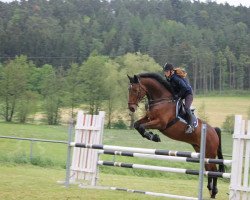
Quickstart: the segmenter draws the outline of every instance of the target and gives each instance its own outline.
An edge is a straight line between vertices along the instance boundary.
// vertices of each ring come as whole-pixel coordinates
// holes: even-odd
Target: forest
[[[47,114],[49,124],[59,124],[60,107],[69,107],[72,111],[81,104],[87,105],[90,112],[95,113],[103,107],[110,113],[120,107],[126,108],[128,80],[126,76],[146,71],[161,72],[163,64],[167,62],[185,69],[188,73],[188,78],[193,88],[195,94],[206,94],[210,92],[217,92],[221,94],[226,91],[250,91],[250,8],[241,6],[235,7],[208,1],[204,3],[198,1],[180,0],[51,0],[22,0],[9,3],[0,2],[0,113],[5,121],[12,121],[14,117],[21,122],[25,122],[29,114],[39,107]]]

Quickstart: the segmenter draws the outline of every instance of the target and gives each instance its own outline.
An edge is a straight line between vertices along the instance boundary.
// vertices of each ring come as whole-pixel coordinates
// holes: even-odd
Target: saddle
[[[185,109],[185,103],[180,99],[179,99],[176,104],[176,118],[177,118],[181,121],[187,124],[187,113]],[[198,120],[194,113],[194,110],[196,109],[191,109],[192,117],[192,124],[195,129],[198,125]]]

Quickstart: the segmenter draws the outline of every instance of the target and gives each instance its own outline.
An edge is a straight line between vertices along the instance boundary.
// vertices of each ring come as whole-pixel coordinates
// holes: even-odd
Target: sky
[[[223,5],[226,1],[229,5],[235,6],[239,6],[241,4],[243,6],[250,7],[250,0],[208,0],[211,1],[216,1],[218,4],[223,3]],[[0,0],[0,1],[5,2],[10,2],[14,0]],[[209,1],[207,0],[201,0],[199,1],[204,2]]]

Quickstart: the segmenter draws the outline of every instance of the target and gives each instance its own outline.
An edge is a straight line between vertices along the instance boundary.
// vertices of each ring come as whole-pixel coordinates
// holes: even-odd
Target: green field
[[[244,115],[242,116],[246,119],[249,114],[250,106],[250,96],[248,95],[246,96],[208,96],[204,97],[200,96],[194,98],[193,106],[197,109],[195,110],[197,111],[203,103],[205,106],[205,114],[206,112],[208,118],[208,122],[213,126],[216,126],[221,127],[226,118],[226,116],[239,114],[240,115]]]
[[[33,148],[32,160],[30,163],[30,142],[26,141],[18,141],[14,140],[0,139],[0,172],[1,176],[0,187],[0,199],[8,200],[11,199],[25,199],[29,200],[38,199],[167,199],[162,197],[151,197],[144,195],[114,191],[102,190],[93,190],[79,189],[76,185],[66,189],[57,183],[58,180],[64,180],[65,176],[65,166],[67,147],[62,144],[52,144],[35,142],[32,146]],[[190,196],[197,196],[198,184],[198,176],[140,170],[109,167],[101,167],[101,171],[99,183],[106,186],[114,186],[134,189],[183,195]],[[105,130],[104,135],[104,143],[113,145],[152,148],[192,151],[191,145],[174,141],[167,138],[161,135],[162,143],[157,143],[151,142],[144,139],[134,130]],[[32,125],[25,125],[4,123],[0,123],[0,135],[8,135],[22,137],[27,137],[42,138],[60,140],[67,140],[67,133],[68,127],[60,126]],[[196,164],[167,162],[154,160],[139,159],[124,157],[103,155],[102,160],[120,161],[132,163],[136,163],[193,169],[198,169],[200,165]],[[218,183],[219,190],[218,199],[227,199],[228,195],[229,181],[220,179]],[[232,142],[231,135],[223,133],[223,149],[225,154],[231,154],[231,144]],[[209,196],[206,188],[206,179],[205,177],[204,188],[204,196],[207,200]]]

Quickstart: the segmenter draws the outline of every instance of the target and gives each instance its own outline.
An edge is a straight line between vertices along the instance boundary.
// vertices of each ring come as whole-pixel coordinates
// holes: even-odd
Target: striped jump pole
[[[200,153],[193,152],[177,151],[168,150],[154,149],[140,148],[130,147],[116,146],[108,145],[94,144],[78,143],[72,142],[71,141],[70,146],[75,147],[93,149],[106,150],[123,151],[139,153],[151,154],[158,155],[174,156],[181,157],[195,158],[199,158],[200,154]]]
[[[198,158],[180,157],[171,156],[161,155],[146,154],[140,153],[136,153],[124,151],[106,150],[99,150],[98,153],[101,154],[115,155],[122,156],[131,157],[144,158],[151,159],[162,160],[178,162],[184,162],[199,163],[200,159]],[[232,161],[232,160],[217,159],[213,159],[205,158],[204,161],[205,164],[218,164],[231,165]]]
[[[134,190],[122,188],[112,187],[109,188],[112,190],[123,191],[127,192],[136,193],[148,195],[162,197],[172,198],[176,199],[187,200],[197,200],[197,198],[184,196],[174,195],[162,193],[152,192],[148,191]]]
[[[120,162],[104,161],[99,160],[97,163],[99,164],[97,165],[109,166],[127,168],[140,169],[167,172],[179,173],[193,175],[199,175],[199,170],[191,170],[179,168],[174,168],[158,166],[146,165],[138,164],[124,163]],[[231,175],[230,173],[226,173],[209,171],[204,171],[203,175],[210,177],[216,177],[227,178],[229,179]]]
[[[198,200],[198,198],[194,197],[183,196],[170,194],[154,192],[148,191],[138,190],[123,188],[108,186],[89,186],[84,184],[80,184],[79,187],[81,188],[88,189],[92,189],[109,190],[113,190],[126,192],[138,194],[150,195],[151,196],[164,197],[184,200]]]

